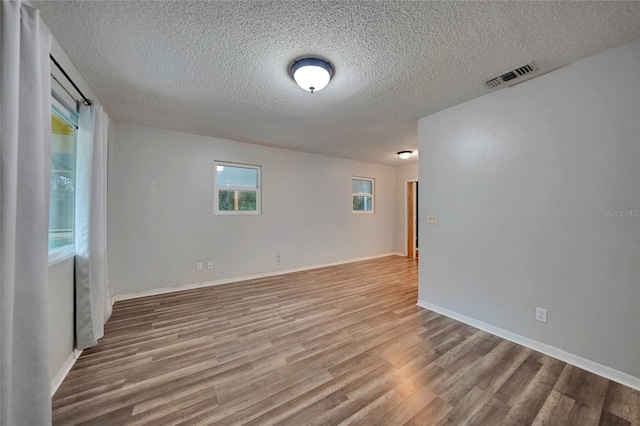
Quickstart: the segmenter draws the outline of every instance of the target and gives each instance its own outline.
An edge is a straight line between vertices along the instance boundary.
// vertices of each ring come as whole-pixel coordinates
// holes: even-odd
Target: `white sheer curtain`
[[[1,6],[0,45],[0,294],[0,425],[45,425],[51,423],[51,397],[50,393],[47,293],[48,269],[48,229],[50,162],[50,82],[49,55],[51,39],[40,27],[38,11],[17,1],[3,1]]]
[[[95,345],[104,333],[104,325],[111,313],[111,290],[108,277],[106,229],[107,189],[107,160],[109,119],[101,105],[81,106],[80,113],[77,152],[76,219],[76,280],[75,284],[76,302],[76,344],[79,349],[84,349]]]

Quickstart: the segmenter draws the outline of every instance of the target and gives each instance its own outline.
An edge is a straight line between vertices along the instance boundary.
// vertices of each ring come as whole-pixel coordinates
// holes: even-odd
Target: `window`
[[[75,189],[76,185],[75,175],[76,165],[76,133],[78,118],[76,111],[54,94],[52,102],[51,123],[51,153],[50,192],[48,246],[51,261],[52,252],[64,256],[74,254]]]
[[[214,214],[260,214],[261,208],[261,196],[260,192],[261,172],[261,167],[257,166],[214,161],[215,170],[214,187]]]
[[[363,212],[372,213],[374,204],[374,179],[369,178],[353,177],[352,180],[352,212]]]

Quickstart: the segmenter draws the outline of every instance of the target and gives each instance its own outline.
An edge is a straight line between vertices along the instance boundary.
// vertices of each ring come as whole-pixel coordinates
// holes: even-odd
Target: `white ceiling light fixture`
[[[306,57],[294,61],[289,68],[289,74],[301,88],[312,93],[323,89],[329,82],[333,75],[333,68],[330,63],[322,59],[315,57]]]
[[[413,151],[405,150],[403,151],[401,151],[397,152],[397,154],[402,160],[406,160],[407,159],[412,155]]]

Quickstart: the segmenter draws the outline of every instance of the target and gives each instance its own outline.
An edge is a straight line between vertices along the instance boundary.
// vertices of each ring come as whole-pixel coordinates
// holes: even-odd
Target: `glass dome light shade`
[[[291,76],[301,88],[312,93],[323,89],[329,82],[333,74],[333,69],[329,63],[319,58],[306,58],[295,61],[291,66],[290,71]]]
[[[412,151],[401,151],[396,154],[402,159],[405,160],[409,158],[412,154]]]

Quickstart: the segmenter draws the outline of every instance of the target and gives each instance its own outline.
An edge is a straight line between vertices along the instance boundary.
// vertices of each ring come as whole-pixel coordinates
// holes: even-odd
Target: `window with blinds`
[[[215,170],[214,179],[214,214],[260,214],[261,210],[261,193],[260,189],[261,173],[261,166],[214,161]]]
[[[374,179],[370,178],[356,177],[352,177],[352,212],[360,213],[364,212],[369,213],[373,213],[374,209]]]

